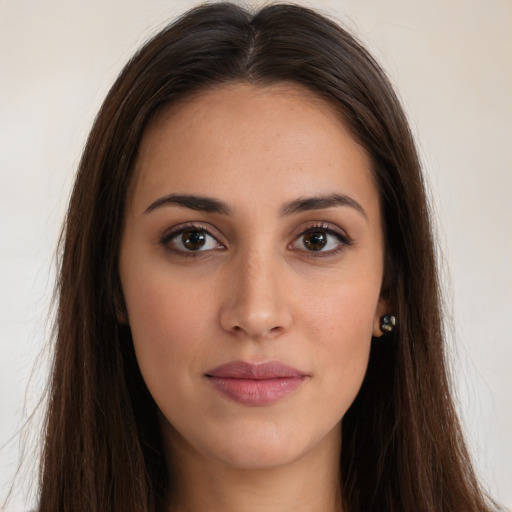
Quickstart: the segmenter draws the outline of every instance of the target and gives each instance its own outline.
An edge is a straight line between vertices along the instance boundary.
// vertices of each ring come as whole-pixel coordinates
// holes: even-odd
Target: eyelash
[[[312,225],[300,232],[288,246],[289,247],[299,242],[299,240],[309,234],[318,232],[324,233],[337,239],[338,243],[337,247],[328,251],[318,250],[319,251],[294,248],[292,250],[300,251],[306,256],[311,258],[326,257],[339,253],[346,247],[351,246],[352,242],[347,235],[341,233],[333,228],[328,224],[321,223]],[[207,227],[199,224],[188,224],[170,230],[163,235],[159,241],[160,244],[170,251],[185,257],[199,257],[206,253],[210,252],[212,249],[189,251],[172,247],[171,242],[177,237],[188,231],[199,233],[205,233],[219,244],[221,250],[226,248],[223,244],[218,241],[218,237],[211,232]]]
[[[188,231],[200,233],[205,233],[217,242],[224,250],[225,246],[218,241],[218,237],[211,232],[211,230],[204,226],[199,224],[186,224],[188,225],[183,225],[176,229],[174,228],[166,232],[161,238],[159,242],[162,245],[168,250],[185,257],[198,257],[204,255],[201,253],[209,252],[209,250],[188,251],[172,247],[172,240]]]
[[[305,237],[306,235],[318,232],[320,233],[324,233],[337,239],[338,243],[337,247],[326,251],[321,250],[317,251],[304,249],[296,249],[304,253],[305,256],[311,258],[328,257],[337,254],[345,248],[352,245],[352,242],[346,234],[344,234],[337,230],[332,228],[330,224],[320,223],[309,226],[307,229],[300,232],[291,245],[297,243],[300,239]]]

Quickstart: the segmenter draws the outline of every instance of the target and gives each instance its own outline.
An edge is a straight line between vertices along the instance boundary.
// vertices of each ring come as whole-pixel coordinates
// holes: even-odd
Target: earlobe
[[[123,297],[121,292],[116,292],[114,300],[114,307],[117,323],[124,325],[129,325],[127,312]]]
[[[383,334],[389,333],[393,331],[395,327],[396,323],[396,317],[393,315],[383,315],[380,320],[380,329]]]
[[[116,319],[119,324],[129,325],[128,324],[128,320],[126,315],[124,312],[120,311],[116,308]]]
[[[379,300],[376,310],[374,318],[372,336],[378,338],[382,336],[393,331],[395,327],[396,323],[396,317],[390,313],[390,307],[387,300],[381,297]]]

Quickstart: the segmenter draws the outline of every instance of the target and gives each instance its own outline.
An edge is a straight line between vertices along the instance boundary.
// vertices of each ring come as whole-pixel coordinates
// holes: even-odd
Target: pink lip
[[[234,361],[220,366],[206,373],[206,376],[219,391],[229,398],[237,402],[249,405],[262,405],[274,402],[291,393],[299,387],[307,375],[296,369],[276,361],[271,361],[258,364],[241,361]]]

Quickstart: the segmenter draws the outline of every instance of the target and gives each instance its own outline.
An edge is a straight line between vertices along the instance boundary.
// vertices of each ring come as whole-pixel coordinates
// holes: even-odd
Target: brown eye
[[[219,243],[217,239],[205,229],[198,227],[190,226],[164,235],[160,241],[162,245],[178,253],[185,255],[195,253],[200,253],[217,249],[224,249],[223,245]]]
[[[184,247],[189,250],[193,251],[197,251],[203,248],[207,240],[206,235],[204,232],[193,230],[184,231],[181,235],[181,241]]]
[[[319,251],[325,248],[328,242],[327,237],[327,233],[319,231],[315,231],[307,233],[303,236],[303,243],[306,249],[313,251]]]
[[[331,228],[318,226],[313,226],[313,227],[305,231],[293,242],[292,246],[295,250],[299,250],[308,253],[316,253],[323,256],[333,255],[345,247],[351,245],[351,241],[346,236]]]

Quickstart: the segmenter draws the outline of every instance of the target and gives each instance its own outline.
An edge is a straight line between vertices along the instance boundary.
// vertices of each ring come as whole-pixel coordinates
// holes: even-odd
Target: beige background
[[[478,469],[493,495],[512,508],[512,204],[512,2],[508,0],[318,0],[305,3],[334,15],[359,35],[388,70],[402,98],[418,139],[437,214],[456,380],[463,419]],[[149,34],[195,2],[162,0],[0,0],[0,504],[6,495],[16,467],[21,436],[13,437],[40,397],[46,369],[44,356],[38,364],[39,371],[32,373],[36,359],[48,337],[48,306],[54,278],[53,255],[60,225],[80,152],[98,106],[122,65]],[[25,510],[34,504],[30,497],[24,501],[35,463],[29,459],[20,476],[20,486],[8,510]],[[36,427],[28,441],[28,452],[39,441]]]

